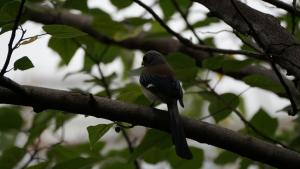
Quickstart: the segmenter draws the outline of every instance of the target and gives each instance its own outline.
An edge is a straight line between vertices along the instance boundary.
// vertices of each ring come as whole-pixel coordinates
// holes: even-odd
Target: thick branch
[[[193,0],[200,3],[209,9],[214,15],[218,17],[224,21],[236,30],[242,33],[247,34],[254,35],[255,40],[261,43],[261,47],[263,47],[266,52],[272,56],[275,62],[288,71],[288,73],[294,75],[298,79],[300,79],[300,46],[294,37],[284,28],[280,24],[278,20],[274,17],[268,14],[263,13],[252,8],[236,0],[234,1],[238,8],[249,21],[253,27],[255,34],[249,26],[240,15],[236,9],[232,4],[230,0]]]
[[[121,121],[158,129],[164,131],[168,131],[168,114],[164,111],[142,106],[135,105],[118,101],[111,100],[86,94],[43,88],[28,86],[23,86],[27,92],[30,99],[36,103],[34,104],[47,109],[53,109],[71,112],[78,114],[90,115],[95,117],[108,119],[114,121]],[[208,123],[185,118],[183,118],[183,122],[187,137],[201,143],[205,143],[219,147],[236,153],[249,158],[255,160],[280,168],[296,168],[300,166],[300,154],[277,146],[258,139],[253,137],[248,136],[223,128]],[[19,95],[4,87],[0,87],[0,103],[20,105],[31,106],[32,102],[28,102],[27,99],[22,99]]]

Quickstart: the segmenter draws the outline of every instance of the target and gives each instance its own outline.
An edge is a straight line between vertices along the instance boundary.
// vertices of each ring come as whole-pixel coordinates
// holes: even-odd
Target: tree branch
[[[22,0],[18,10],[18,12],[14,22],[11,35],[8,45],[8,50],[6,59],[4,64],[1,70],[0,75],[0,77],[1,79],[6,72],[6,70],[8,66],[13,52],[15,48],[14,46],[13,48],[13,44],[15,37],[16,33],[19,23],[19,22],[21,18],[24,5],[26,0]],[[24,35],[23,33],[22,37]]]
[[[169,132],[168,119],[168,112],[147,107],[122,102],[94,96],[92,102],[89,94],[85,94],[74,92],[36,87],[28,86],[21,86],[28,92],[28,97],[41,107],[48,109],[53,109],[98,117],[108,119],[114,121],[123,121],[128,123],[132,123]],[[183,124],[188,138],[195,140],[201,143],[205,143],[219,147],[236,153],[242,156],[280,168],[296,168],[300,166],[300,154],[277,146],[258,139],[253,137],[244,135],[233,131],[204,122],[200,122],[192,119],[183,118]],[[29,106],[32,106],[32,102],[22,98],[14,92],[4,87],[0,87],[0,103]]]
[[[298,79],[300,79],[300,45],[292,35],[284,28],[280,24],[278,20],[274,17],[268,14],[263,13],[252,8],[236,0],[233,0],[239,9],[248,20],[251,24],[257,35],[258,36],[254,36],[255,40],[261,42],[261,46],[268,54],[272,55],[275,62],[279,65],[287,70],[288,74],[294,75]],[[232,27],[236,30],[242,33],[247,34],[254,35],[250,27],[239,14],[232,4],[231,6],[230,0],[193,0],[208,8],[213,14],[221,19]]]
[[[218,48],[210,47],[209,46],[193,44],[191,41],[183,37],[178,33],[171,29],[151,8],[139,0],[132,0],[138,4],[150,13],[160,24],[167,32],[174,36],[183,44],[189,47],[194,49],[201,50],[208,52],[220,53],[225,54],[240,54],[256,58],[260,59],[264,58],[264,55],[254,52],[239,50],[222,49]]]
[[[264,1],[277,7],[285,10],[292,14],[299,16],[300,16],[300,11],[296,9],[292,6],[286,3],[279,0],[261,0]]]

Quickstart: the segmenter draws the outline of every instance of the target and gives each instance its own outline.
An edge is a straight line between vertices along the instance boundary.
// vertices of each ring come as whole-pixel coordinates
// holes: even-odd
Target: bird
[[[184,159],[192,159],[193,156],[188,146],[185,135],[184,130],[178,108],[177,101],[179,101],[180,105],[184,108],[183,99],[183,93],[182,88],[179,81],[175,78],[175,74],[172,68],[167,62],[162,54],[154,50],[150,50],[144,54],[142,64],[142,71],[140,75],[139,81],[141,85],[142,90],[145,96],[153,103],[159,101],[167,104],[169,116],[171,136],[172,136],[173,143],[175,146],[176,154],[180,157]]]

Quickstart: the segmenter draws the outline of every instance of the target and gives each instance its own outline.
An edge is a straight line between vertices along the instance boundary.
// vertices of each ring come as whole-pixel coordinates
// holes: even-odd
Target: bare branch
[[[248,51],[238,50],[233,50],[216,48],[202,45],[198,45],[194,44],[190,41],[171,29],[153,10],[145,4],[142,2],[138,0],[132,0],[141,6],[149,12],[160,24],[165,30],[176,37],[179,41],[185,45],[194,49],[203,50],[209,52],[221,53],[226,54],[240,54],[253,57],[256,58],[264,58],[264,55],[257,53]]]
[[[289,12],[289,13],[293,13],[298,16],[300,16],[300,11],[296,9],[292,6],[282,1],[278,0],[262,0],[277,7],[285,10]]]
[[[201,39],[197,34],[192,25],[188,22],[186,14],[184,14],[184,13],[181,9],[178,3],[177,4],[177,0],[171,0],[174,6],[181,16],[185,22],[187,27],[188,27],[197,39],[198,40],[200,44],[204,44],[204,43]]]
[[[6,70],[9,64],[12,54],[14,50],[13,44],[15,37],[16,33],[19,23],[19,22],[21,18],[24,5],[26,0],[22,0],[20,4],[18,12],[15,20],[13,26],[11,35],[8,46],[8,51],[5,62],[1,70],[0,74],[0,78],[4,77],[3,76],[6,72]]]

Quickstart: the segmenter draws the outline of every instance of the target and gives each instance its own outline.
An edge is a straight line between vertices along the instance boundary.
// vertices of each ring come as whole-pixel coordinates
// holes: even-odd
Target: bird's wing
[[[171,99],[182,100],[182,97],[183,95],[181,87],[179,81],[174,78],[175,77],[169,76],[163,76],[155,75],[144,73],[142,73],[140,77],[140,82],[142,86],[149,90],[153,93],[159,97],[165,102],[166,102]]]

